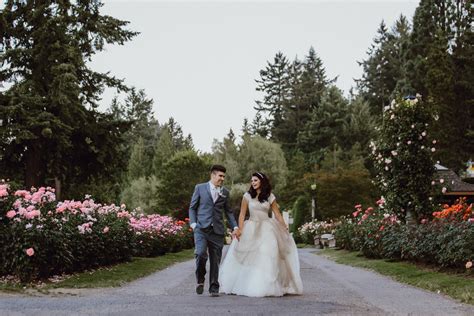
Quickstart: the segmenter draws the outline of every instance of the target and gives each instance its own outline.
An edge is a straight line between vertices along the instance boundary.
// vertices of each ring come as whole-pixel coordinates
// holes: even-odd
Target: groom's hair
[[[211,173],[213,173],[217,171],[219,171],[225,173],[226,173],[226,168],[224,166],[220,165],[213,165],[211,168]]]

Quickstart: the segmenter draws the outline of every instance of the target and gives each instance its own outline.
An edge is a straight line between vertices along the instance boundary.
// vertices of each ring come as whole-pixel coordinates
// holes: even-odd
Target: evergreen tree
[[[266,68],[260,71],[260,79],[256,80],[257,86],[256,90],[263,93],[263,101],[256,101],[255,109],[257,110],[258,122],[259,124],[256,128],[257,134],[266,138],[267,134],[262,135],[264,131],[270,134],[274,129],[278,129],[283,119],[283,105],[287,102],[289,94],[289,74],[288,70],[289,62],[282,52],[278,52],[274,58],[273,63],[267,62]],[[263,119],[265,116],[266,120]]]
[[[141,137],[137,142],[132,148],[131,156],[129,161],[128,170],[128,178],[130,181],[149,175],[147,167],[147,164],[144,143],[144,141]]]
[[[290,88],[288,100],[285,101],[282,111],[282,120],[280,124],[272,129],[272,140],[281,144],[286,153],[295,149],[297,135],[300,127],[300,106],[302,93],[301,88],[302,64],[296,57],[289,67],[288,71],[289,75],[288,77]]]
[[[241,130],[244,136],[245,135],[250,135],[251,133],[251,128],[248,122],[248,120],[249,119],[245,118],[244,119]]]
[[[406,84],[403,80],[404,76],[404,69],[405,57],[410,33],[410,29],[408,21],[402,14],[390,32],[383,20],[380,25],[373,43],[367,52],[368,59],[358,63],[363,67],[363,75],[361,79],[356,80],[358,89],[360,94],[368,103],[371,109],[371,114],[381,115],[384,107],[388,105],[395,90],[406,90]]]
[[[111,169],[120,170],[123,162],[116,157],[121,155],[117,144],[121,142],[122,123],[114,121],[112,116],[101,114],[95,110],[102,91],[106,86],[126,89],[122,81],[105,73],[98,73],[89,68],[87,62],[96,52],[103,50],[105,42],[122,44],[138,34],[123,28],[129,23],[98,13],[102,3],[98,1],[82,1],[78,2],[64,1],[22,1],[8,0],[0,13],[1,28],[0,43],[2,50],[0,54],[0,82],[12,83],[6,92],[0,92],[0,116],[3,120],[0,129],[1,170],[23,170],[26,187],[44,185],[47,179],[56,179],[56,183],[66,180],[71,184],[75,181],[83,181],[94,176],[104,175]],[[96,133],[106,139],[100,139],[92,133]]]
[[[153,161],[152,166],[153,164],[153,170],[155,175],[159,177],[163,170],[163,165],[173,157],[177,150],[174,144],[169,128],[166,126],[160,129],[160,136],[156,144],[154,154]]]
[[[177,151],[186,150],[193,150],[194,146],[192,142],[192,138],[190,134],[185,138],[183,133],[182,128],[175,120],[172,116],[165,125],[168,129],[172,139],[173,144]]]
[[[466,84],[472,77],[472,9],[472,1],[465,2],[461,1],[422,0],[416,10],[413,20],[413,29],[407,54],[406,75],[412,94],[416,91],[421,93],[432,109],[437,112],[439,119],[435,124],[433,131],[435,136],[439,141],[439,150],[436,154],[436,158],[440,160],[447,166],[457,169],[462,167],[472,154],[472,138],[466,133],[473,119],[472,107],[473,93],[472,84]]]
[[[265,138],[269,136],[270,135],[270,131],[268,127],[265,122],[264,122],[260,113],[258,111],[250,127],[250,133],[253,135],[257,135]]]
[[[230,129],[227,135],[221,143],[216,140],[215,139],[212,150],[213,154],[213,160],[225,166],[227,170],[226,175],[226,183],[230,183],[231,185],[241,180],[240,172],[240,168],[238,147],[236,143],[236,138],[234,133],[232,129]]]
[[[375,129],[379,120],[376,116],[371,115],[368,103],[361,97],[356,97],[351,100],[348,109],[348,115],[343,124],[343,128],[342,137],[339,138],[339,142],[342,148],[346,149],[350,148],[356,144],[358,144],[362,151],[364,157],[369,157],[369,142],[374,136]]]
[[[298,146],[310,159],[311,163],[318,163],[323,159],[326,152],[336,144],[341,144],[346,142],[342,139],[344,126],[348,116],[348,102],[337,87],[333,86],[327,90],[320,103],[319,107],[315,108],[312,113],[310,118],[301,131],[298,136]]]

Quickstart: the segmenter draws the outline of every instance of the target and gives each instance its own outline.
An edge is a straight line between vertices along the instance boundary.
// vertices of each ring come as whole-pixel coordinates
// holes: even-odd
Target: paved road
[[[231,315],[319,315],[323,314],[340,315],[474,315],[474,307],[458,303],[440,295],[401,284],[383,276],[361,269],[338,264],[314,254],[312,249],[300,249],[301,270],[305,293],[301,296],[287,296],[280,298],[250,298],[231,295],[213,298],[206,295],[198,296],[194,293],[194,261],[181,263],[167,269],[131,283],[121,288],[96,290],[88,290],[71,295],[59,293],[53,296],[0,295],[0,315],[135,315]]]

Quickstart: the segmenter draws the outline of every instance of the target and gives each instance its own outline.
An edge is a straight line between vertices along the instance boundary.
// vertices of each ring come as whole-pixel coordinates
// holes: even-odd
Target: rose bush
[[[107,205],[98,204],[88,196],[82,201],[56,201],[54,188],[43,188],[27,190],[14,190],[6,183],[0,183],[0,263],[0,275],[13,275],[19,277],[23,282],[39,278],[45,278],[55,274],[70,273],[130,260],[132,256],[145,256],[158,255],[192,246],[192,237],[186,222],[178,221],[166,216],[146,216],[127,211],[125,206]]]
[[[385,210],[383,200],[378,201],[378,207],[364,210],[360,205],[356,205],[356,210],[350,218],[343,218],[341,224],[337,226],[335,234],[338,247],[362,252],[366,257],[406,260],[445,267],[465,269],[474,258],[474,214],[471,204],[467,204],[465,199],[461,199],[452,205],[444,205],[442,209],[433,213],[434,220],[422,219],[419,224],[410,226],[401,224],[395,214],[391,214]]]
[[[309,244],[313,244],[315,236],[325,234],[334,234],[336,227],[339,223],[331,221],[315,221],[315,220],[304,224],[298,228],[298,233],[303,242]]]

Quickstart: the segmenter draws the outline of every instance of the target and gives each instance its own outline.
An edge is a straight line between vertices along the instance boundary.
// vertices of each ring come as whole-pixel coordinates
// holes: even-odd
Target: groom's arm
[[[197,222],[197,212],[199,205],[200,200],[199,189],[198,185],[196,185],[191,199],[189,211],[190,227],[194,230],[195,227]]]
[[[238,229],[238,225],[236,221],[232,210],[230,206],[230,192],[228,192],[226,200],[224,206],[225,214],[227,218],[228,221],[227,221],[229,228],[233,230]]]

